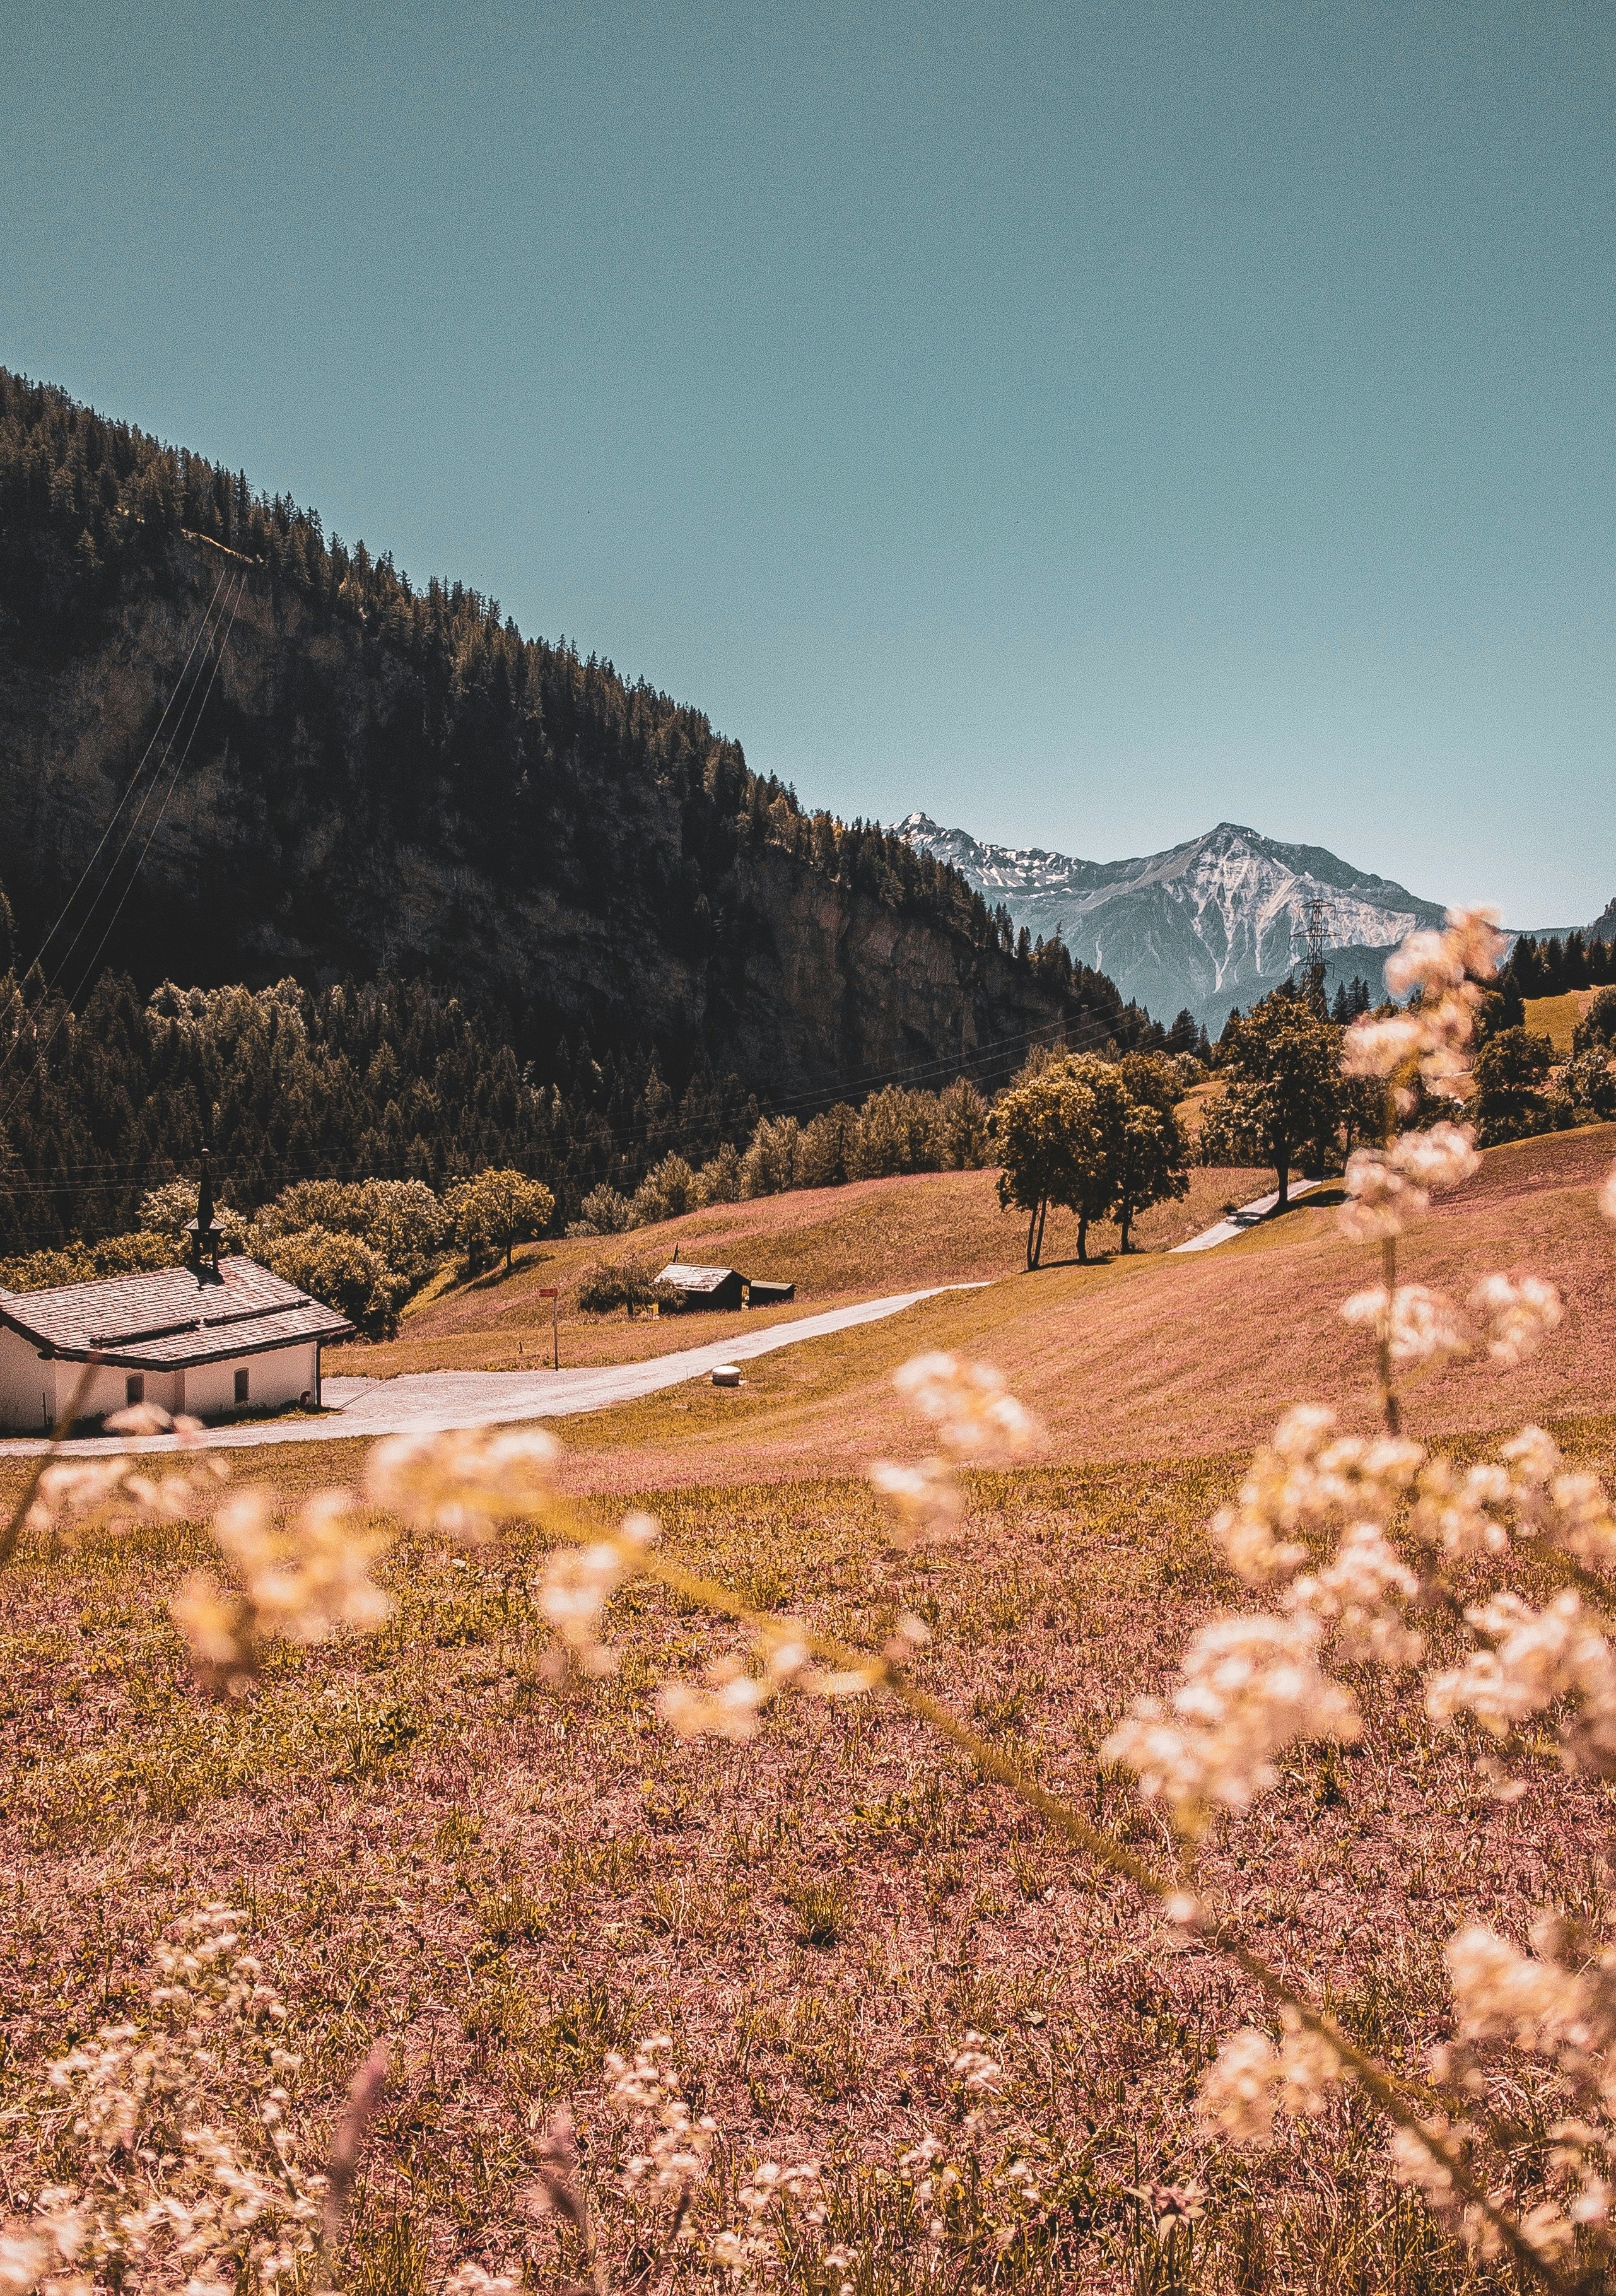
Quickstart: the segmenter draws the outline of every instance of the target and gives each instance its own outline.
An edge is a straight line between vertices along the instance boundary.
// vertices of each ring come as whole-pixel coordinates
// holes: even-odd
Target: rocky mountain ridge
[[[1227,822],[1162,854],[1097,864],[1037,849],[1023,849],[983,843],[912,813],[897,829],[909,844],[947,860],[988,899],[1004,903],[1019,924],[1048,939],[1058,932],[1076,956],[1102,966],[1123,989],[1165,1018],[1185,1007],[1216,1034],[1234,1004],[1245,1006],[1307,961],[1309,914],[1319,904],[1329,978],[1377,977],[1385,953],[1415,927],[1440,923],[1443,908],[1387,880],[1353,867],[1323,848],[1282,844],[1243,825]]]
[[[1323,847],[1285,843],[1230,821],[1162,853],[1100,864],[1040,849],[1019,849],[982,841],[915,811],[895,827],[909,845],[947,862],[990,902],[1002,903],[1034,936],[1061,936],[1076,958],[1102,971],[1165,1021],[1185,1007],[1216,1035],[1235,1004],[1245,1007],[1308,961],[1308,930],[1317,905],[1328,986],[1359,975],[1379,995],[1384,956],[1410,930],[1440,923],[1444,906],[1347,862]]]

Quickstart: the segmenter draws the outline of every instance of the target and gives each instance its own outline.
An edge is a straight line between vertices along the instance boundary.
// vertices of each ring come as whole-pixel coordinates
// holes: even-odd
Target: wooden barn
[[[778,1304],[794,1300],[794,1284],[749,1279],[733,1268],[700,1267],[675,1261],[662,1270],[658,1280],[672,1286],[679,1296],[672,1305],[672,1312],[695,1308],[728,1309]]]
[[[675,1311],[688,1309],[740,1309],[745,1303],[747,1279],[734,1268],[692,1266],[675,1261],[663,1268],[658,1280],[671,1286],[677,1296],[672,1304]]]
[[[49,1432],[78,1396],[77,1418],[94,1421],[142,1401],[199,1418],[217,1418],[244,1409],[320,1402],[321,1347],[353,1332],[346,1318],[249,1258],[222,1258],[209,1181],[204,1171],[186,1266],[22,1293],[0,1292],[0,1426],[12,1432]]]

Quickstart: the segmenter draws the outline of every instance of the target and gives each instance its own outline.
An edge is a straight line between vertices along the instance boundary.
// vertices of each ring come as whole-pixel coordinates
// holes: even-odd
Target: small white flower
[[[1388,1327],[1388,1293],[1383,1286],[1372,1287],[1350,1297],[1341,1308],[1341,1318],[1352,1325],[1371,1327],[1378,1336],[1388,1336],[1392,1365],[1401,1371],[1437,1362],[1468,1350],[1472,1337],[1456,1307],[1444,1294],[1421,1284],[1399,1285],[1390,1300]]]
[[[1561,1322],[1564,1309],[1559,1292],[1552,1283],[1530,1275],[1515,1280],[1499,1273],[1481,1280],[1470,1294],[1469,1309],[1488,1332],[1488,1352],[1494,1362],[1512,1369],[1533,1357]]]
[[[1317,1664],[1318,1622],[1306,1613],[1284,1619],[1263,1615],[1222,1618],[1198,1630],[1185,1652],[1180,1683],[1168,1705],[1155,1698],[1140,1698],[1102,1747],[1102,1758],[1134,1769],[1145,1797],[1166,1799],[1182,1832],[1202,1832],[1213,1804],[1242,1808],[1278,1779],[1274,1759],[1285,1746],[1300,1739],[1350,1740],[1359,1734],[1359,1715],[1350,1693],[1325,1676]]]
[[[1030,1415],[1008,1392],[1003,1376],[990,1365],[968,1363],[949,1353],[936,1350],[908,1360],[893,1374],[893,1384],[909,1406],[935,1427],[943,1449],[957,1458],[988,1464],[1004,1464],[1030,1450],[1038,1431]]]

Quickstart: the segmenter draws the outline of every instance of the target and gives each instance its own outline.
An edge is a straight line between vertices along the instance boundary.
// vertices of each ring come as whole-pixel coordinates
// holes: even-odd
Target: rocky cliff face
[[[28,955],[67,905],[47,964],[70,955],[62,986],[97,955],[152,983],[421,976],[503,1001],[532,1045],[565,1031],[709,1055],[778,1097],[845,1088],[901,1067],[957,1062],[1048,1026],[1062,1016],[1060,994],[1006,955],[962,886],[896,880],[880,853],[819,816],[810,823],[699,718],[568,653],[504,643],[496,619],[446,621],[458,652],[420,644],[420,600],[392,609],[300,590],[248,556],[186,533],[128,556],[86,597],[69,586],[66,608],[34,611],[15,570],[29,541],[12,531],[10,611],[0,615],[0,870]]]

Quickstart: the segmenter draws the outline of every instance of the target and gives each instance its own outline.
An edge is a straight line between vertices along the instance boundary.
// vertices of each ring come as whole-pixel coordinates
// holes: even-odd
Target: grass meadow
[[[1525,1000],[1525,1025],[1532,1031],[1548,1036],[1558,1057],[1563,1059],[1571,1054],[1575,1029],[1598,991],[1590,988],[1568,990],[1554,996]]]
[[[378,1378],[422,1369],[529,1369],[550,1361],[553,1308],[543,1289],[557,1287],[562,1365],[632,1361],[864,1299],[937,1284],[992,1281],[1023,1268],[1026,1219],[999,1209],[995,1172],[980,1169],[865,1181],[713,1207],[621,1235],[552,1242],[520,1248],[513,1265],[428,1294],[406,1309],[399,1336],[390,1342],[332,1351],[328,1369]],[[595,1264],[628,1256],[652,1262],[737,1266],[744,1275],[794,1282],[798,1298],[782,1308],[731,1313],[587,1316],[576,1305],[578,1280]],[[1154,1208],[1136,1223],[1133,1242],[1141,1254],[1159,1254],[1218,1219],[1226,1203],[1247,1201],[1272,1185],[1271,1176],[1242,1168],[1195,1168],[1186,1198]],[[1059,1211],[1051,1215],[1046,1240],[1046,1266],[1075,1250],[1076,1222]],[[1090,1248],[1102,1259],[1118,1242],[1114,1225],[1102,1222],[1092,1231]]]
[[[1389,2170],[1383,2124],[1354,2090],[1268,2151],[1235,2154],[1195,2136],[1189,2100],[1220,2039],[1262,2005],[1210,1948],[1180,1934],[890,1699],[783,1702],[751,1743],[685,1742],[655,1718],[652,1690],[739,1646],[735,1630],[655,1585],[634,1584],[612,1605],[616,1677],[556,1686],[546,1664],[529,1532],[467,1553],[408,1535],[379,1570],[397,1605],[380,1632],[274,1650],[249,1695],[217,1704],[198,1696],[166,1604],[208,1542],[187,1524],[24,1545],[6,1576],[0,1775],[4,2172],[13,2211],[67,2173],[69,2115],[37,2106],[45,2066],[138,2003],[147,1953],[166,1923],[212,1899],[235,1906],[281,1995],[309,2126],[328,2129],[356,2065],[385,2037],[395,2069],[365,2140],[340,2281],[358,2296],[433,2296],[466,2260],[541,2291],[585,2284],[577,2234],[533,2202],[536,2151],[557,2106],[571,2109],[598,2226],[600,2285],[647,2292],[753,2284],[659,2245],[651,2205],[619,2190],[626,2128],[602,2088],[606,2053],[666,2033],[693,2105],[716,2122],[710,2188],[731,2192],[759,2158],[820,2162],[834,2263],[788,2242],[775,2281],[821,2296],[974,2292],[1352,2292],[1426,2296],[1516,2288],[1513,2267],[1474,2261]],[[1517,1934],[1551,1901],[1606,1929],[1612,1890],[1609,1785],[1540,1759],[1513,1796],[1489,1782],[1470,1727],[1437,1736],[1399,1678],[1349,1667],[1367,1724],[1357,1744],[1302,1747],[1247,1820],[1186,1849],[1098,1749],[1133,1695],[1163,1688],[1193,1628],[1244,1599],[1205,1531],[1279,1407],[1301,1397],[1373,1404],[1364,1350],[1333,1318],[1366,1260],[1310,1207],[1204,1259],[1137,1258],[1027,1276],[988,1231],[983,1174],[867,1185],[905,1262],[873,1281],[872,1211],[854,1188],[692,1217],[714,1255],[778,1249],[847,1293],[994,1275],[991,1287],[758,1363],[736,1395],[694,1388],[565,1427],[569,1487],[658,1514],[669,1555],[844,1640],[879,1650],[906,1613],[930,1628],[915,1677],[1013,1761],[1221,1903],[1269,1961],[1322,1995],[1349,2036],[1407,2073],[1446,2025],[1442,1941],[1471,1919]],[[1610,1246],[1591,1200],[1613,1149],[1608,1128],[1491,1152],[1458,1218],[1438,1210],[1409,1250],[1422,1276],[1529,1261],[1563,1285],[1567,1320],[1541,1359],[1509,1381],[1463,1365],[1409,1391],[1412,1431],[1474,1458],[1526,1415],[1543,1419],[1577,1464],[1616,1464]],[[864,1464],[913,1449],[889,1383],[898,1360],[933,1345],[997,1361],[1046,1429],[1041,1464],[969,1478],[963,1537],[938,1552],[894,1555]],[[939,2240],[902,2161],[928,2133],[1029,2162],[1041,2207],[1008,2243],[990,2238],[993,2192],[967,2175]],[[414,1318],[388,1361],[498,1362],[496,1287]],[[266,1452],[284,1497],[358,1475],[357,1446]],[[979,2140],[954,2062],[972,2034],[1006,2071]],[[1205,2202],[1166,2240],[1154,2228],[1167,2186]],[[557,1262],[535,1258],[504,1288],[521,1301]],[[1427,1627],[1435,1661],[1462,1637],[1440,1614]],[[1215,1174],[1185,1230],[1235,1192]]]

